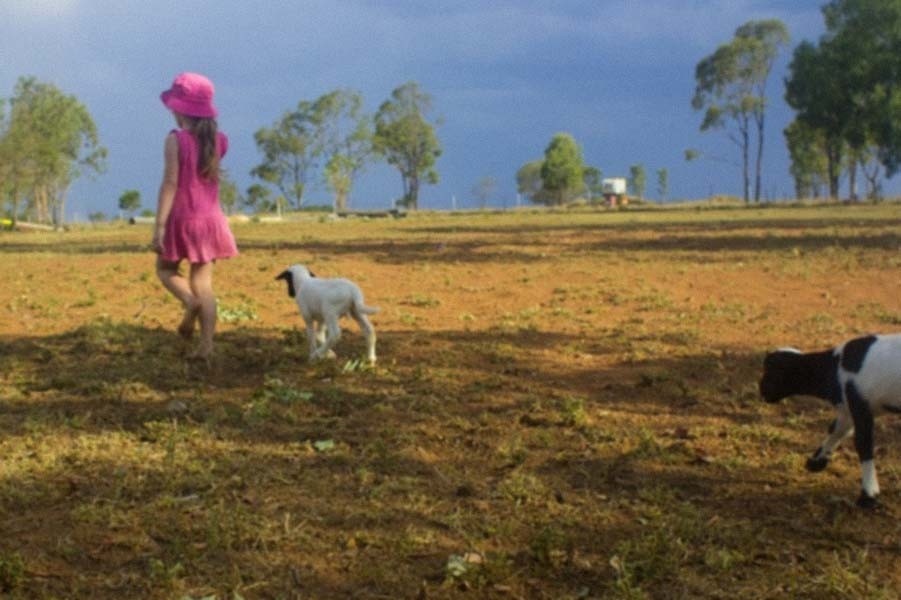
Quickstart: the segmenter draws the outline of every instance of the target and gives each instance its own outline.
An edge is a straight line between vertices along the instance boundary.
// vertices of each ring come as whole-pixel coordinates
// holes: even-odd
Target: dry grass
[[[872,514],[854,508],[859,469],[849,444],[823,474],[806,474],[802,460],[821,440],[831,416],[825,404],[798,398],[774,407],[759,402],[755,387],[763,351],[780,344],[822,349],[860,332],[896,330],[901,320],[901,235],[896,206],[837,208],[411,217],[407,220],[238,226],[242,257],[216,266],[221,320],[217,360],[209,371],[187,366],[176,334],[177,308],[155,282],[145,231],[115,227],[49,235],[0,233],[0,513],[0,594],[10,598],[735,598],[895,598],[899,587],[901,460],[897,417],[879,420],[876,435],[884,508]],[[382,312],[375,317],[381,363],[371,370],[354,361],[364,350],[360,336],[349,330],[333,363],[307,365],[300,318],[274,276],[293,261],[313,264],[318,274],[353,277]]]

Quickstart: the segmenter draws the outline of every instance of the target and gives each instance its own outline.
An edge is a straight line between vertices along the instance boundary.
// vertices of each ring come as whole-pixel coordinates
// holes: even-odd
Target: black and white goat
[[[367,350],[367,360],[373,365],[376,361],[376,333],[367,315],[378,312],[378,308],[365,305],[363,294],[356,284],[346,279],[338,279],[318,278],[303,265],[294,264],[275,278],[286,281],[289,296],[295,299],[306,326],[310,361],[334,356],[333,348],[342,335],[338,320],[347,314],[357,321],[366,340]]]
[[[830,426],[828,436],[812,456],[807,460],[806,467],[811,473],[825,469],[836,446],[853,431],[856,450],[860,461],[862,474],[862,490],[857,502],[860,507],[870,508],[876,506],[876,497],[880,491],[874,464],[873,443],[874,416],[884,412],[901,413],[901,334],[861,337],[851,340],[835,348],[822,352],[804,353],[792,348],[781,349],[767,354],[764,363],[764,373],[759,385],[760,392],[765,401],[773,403],[792,395],[808,395],[828,400],[835,408],[837,416]]]

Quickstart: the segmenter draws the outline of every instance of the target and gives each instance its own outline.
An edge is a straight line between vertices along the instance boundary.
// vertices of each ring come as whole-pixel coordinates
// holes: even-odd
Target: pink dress
[[[218,200],[218,182],[204,179],[198,171],[199,146],[191,131],[181,129],[172,131],[177,137],[179,162],[178,173],[178,185],[172,208],[165,227],[162,258],[173,263],[186,258],[192,263],[206,263],[218,259],[236,256],[238,252],[233,235]],[[224,156],[228,147],[228,137],[220,131],[217,135],[217,147],[220,157]]]

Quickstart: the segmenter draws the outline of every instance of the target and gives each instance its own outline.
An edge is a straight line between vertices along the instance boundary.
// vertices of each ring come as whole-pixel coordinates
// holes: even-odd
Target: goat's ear
[[[285,280],[287,284],[287,288],[288,294],[292,298],[296,296],[296,291],[294,285],[293,275],[290,270],[286,270],[281,273],[274,279],[279,280]]]

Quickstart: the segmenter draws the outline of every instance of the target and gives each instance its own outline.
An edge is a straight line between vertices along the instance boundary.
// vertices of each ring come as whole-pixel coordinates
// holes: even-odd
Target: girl
[[[216,322],[216,302],[212,285],[213,265],[216,259],[233,257],[238,254],[233,235],[218,202],[219,161],[228,148],[228,138],[217,130],[217,111],[212,101],[214,88],[210,79],[195,73],[182,73],[176,77],[171,87],[160,95],[163,104],[172,111],[179,129],[171,131],[164,143],[165,168],[158,198],[158,207],[152,245],[158,255],[156,269],[162,284],[184,305],[184,314],[177,332],[186,340],[191,338],[199,317],[201,337],[197,350],[189,357],[209,362],[213,349],[213,339]],[[190,262],[189,278],[182,276],[177,269],[182,258]]]

